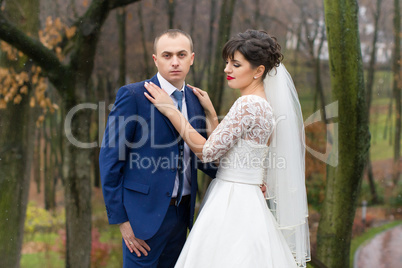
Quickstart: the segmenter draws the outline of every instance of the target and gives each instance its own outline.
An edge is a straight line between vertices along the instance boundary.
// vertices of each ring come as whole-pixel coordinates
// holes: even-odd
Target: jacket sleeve
[[[131,88],[123,87],[119,89],[114,106],[109,115],[100,151],[99,162],[103,194],[108,218],[110,224],[118,224],[128,221],[128,217],[123,202],[123,172],[129,150],[127,145],[132,142],[136,127],[137,108],[134,94]]]

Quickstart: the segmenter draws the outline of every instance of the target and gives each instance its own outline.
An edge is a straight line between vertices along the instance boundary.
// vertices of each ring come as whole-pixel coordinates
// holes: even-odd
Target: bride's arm
[[[152,96],[145,92],[145,96],[150,102],[154,104],[163,115],[167,117],[191,150],[191,151],[195,153],[200,160],[203,160],[203,147],[206,141],[206,139],[193,128],[190,123],[186,120],[181,112],[174,105],[172,100],[166,92],[158,87],[152,83],[145,83],[145,87],[149,92]],[[213,116],[211,113],[209,116]],[[209,124],[213,126],[215,124]]]
[[[210,162],[219,159],[232,147],[240,140],[243,133],[252,131],[255,124],[255,116],[250,113],[255,113],[262,110],[257,108],[255,102],[251,102],[247,97],[237,100],[220,124],[218,124],[207,140],[196,131],[192,127],[180,112],[176,108],[172,100],[164,90],[153,84],[146,84],[145,86],[149,93],[144,93],[148,100],[164,115],[168,118],[190,148],[203,162]]]
[[[198,98],[204,110],[206,116],[207,136],[209,137],[214,130],[215,130],[219,123],[217,115],[213,105],[209,97],[207,92],[195,87],[188,84],[189,87],[192,88],[194,93]]]

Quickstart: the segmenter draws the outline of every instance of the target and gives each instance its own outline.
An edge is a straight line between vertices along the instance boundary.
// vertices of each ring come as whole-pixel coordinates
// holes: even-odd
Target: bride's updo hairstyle
[[[279,67],[280,64],[283,59],[283,56],[281,52],[281,47],[278,43],[276,38],[268,35],[265,31],[259,30],[248,30],[243,33],[240,33],[231,38],[225,45],[223,49],[222,56],[225,61],[229,59],[233,60],[235,52],[239,51],[251,65],[254,69],[261,65],[265,66],[265,70],[261,78],[264,79],[269,71],[275,67]]]

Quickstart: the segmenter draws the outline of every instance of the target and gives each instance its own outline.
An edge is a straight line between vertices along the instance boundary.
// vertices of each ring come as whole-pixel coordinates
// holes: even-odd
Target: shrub
[[[91,235],[92,239],[91,250],[91,267],[101,267],[106,266],[107,263],[110,257],[110,253],[112,248],[112,246],[107,243],[104,243],[100,242],[99,237],[100,239],[100,234],[97,228],[93,228],[92,231]],[[66,237],[66,233],[65,230],[60,230],[59,233],[60,239],[62,243],[59,247],[58,250],[61,254],[61,258],[65,258]]]

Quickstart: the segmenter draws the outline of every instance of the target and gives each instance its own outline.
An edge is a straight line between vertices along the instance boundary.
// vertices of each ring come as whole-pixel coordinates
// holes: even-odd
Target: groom
[[[197,168],[202,170],[211,177],[215,177],[216,167],[201,164],[180,137],[171,124],[144,96],[145,90],[144,81],[124,86],[118,91],[114,107],[109,115],[108,121],[104,135],[99,159],[102,184],[108,219],[110,224],[119,224],[123,239],[123,267],[173,267],[185,242],[188,227],[192,228],[197,188]],[[195,129],[206,137],[205,113],[197,98],[184,82],[194,59],[192,38],[182,30],[170,29],[155,38],[153,58],[159,73],[147,81],[156,84],[166,91]]]

